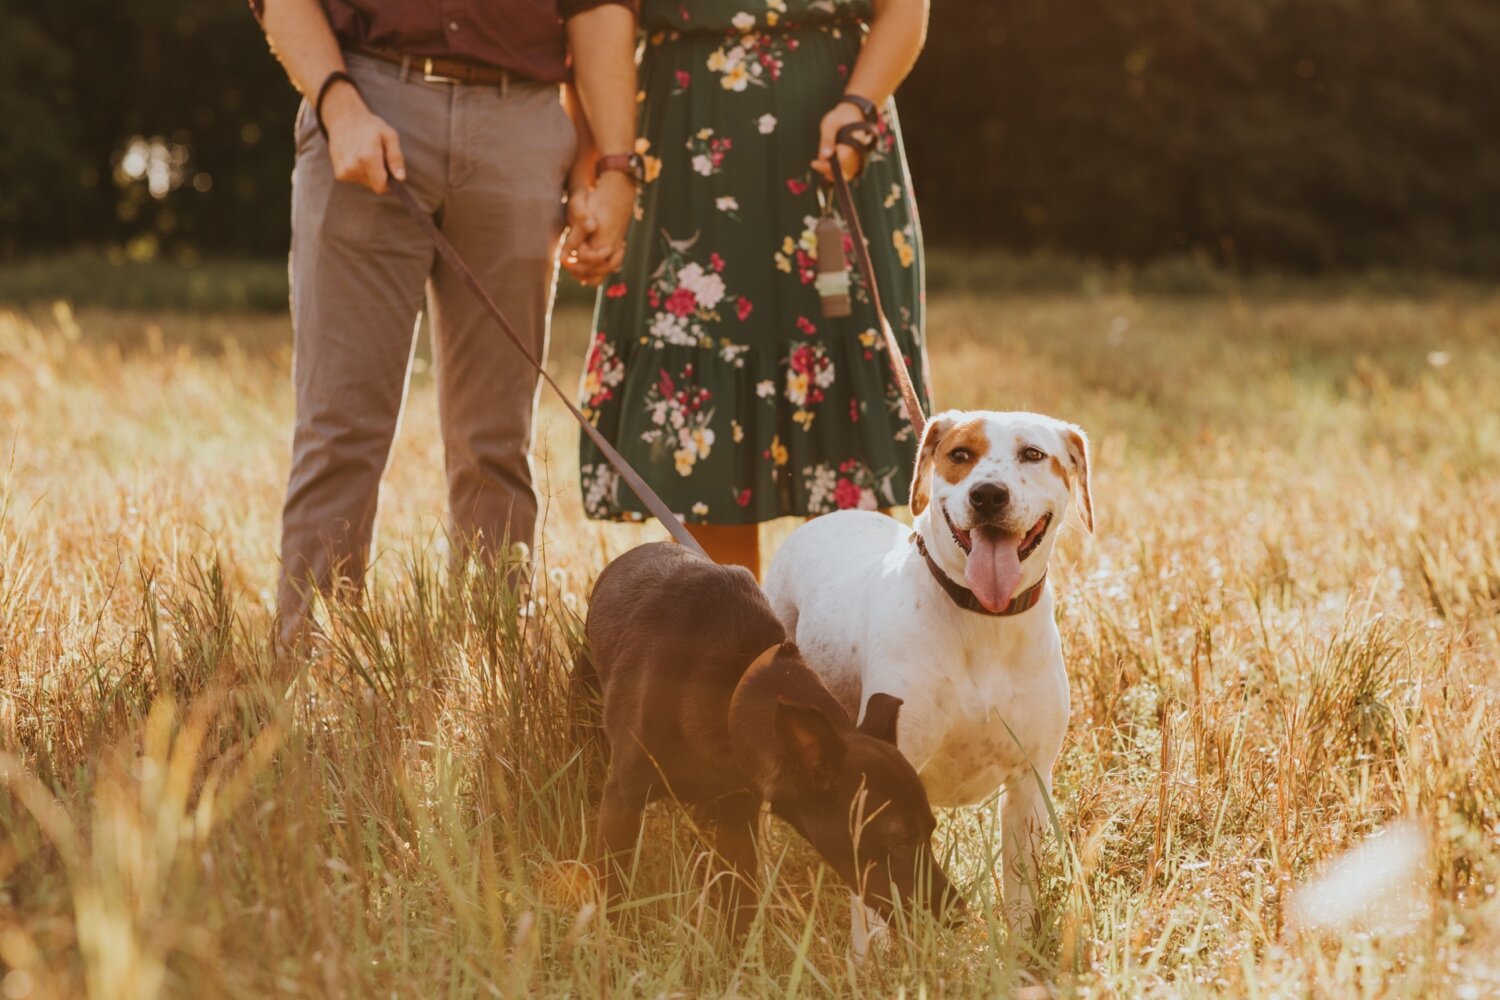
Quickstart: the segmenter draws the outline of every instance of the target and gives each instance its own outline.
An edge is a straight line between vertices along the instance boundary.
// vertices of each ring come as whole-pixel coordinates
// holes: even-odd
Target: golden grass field
[[[1074,705],[1054,802],[1065,842],[1048,851],[1042,934],[1030,943],[1010,938],[997,909],[997,815],[991,806],[943,815],[938,839],[974,916],[956,932],[920,920],[864,967],[849,960],[847,894],[781,826],[764,854],[770,888],[744,949],[727,946],[703,900],[707,843],[681,810],[652,811],[633,903],[611,923],[598,916],[577,859],[589,856],[592,816],[584,765],[565,719],[565,677],[592,579],[609,557],[660,531],[585,523],[575,493],[575,430],[549,400],[540,421],[548,507],[539,601],[524,609],[485,576],[444,572],[441,457],[430,374],[419,369],[386,488],[371,600],[335,615],[328,649],[296,677],[275,672],[268,652],[276,538],[291,411],[285,319],[37,309],[0,316],[0,997],[1005,996],[1028,982],[1083,996],[1494,996],[1500,985],[1500,298],[1460,287],[1416,297],[935,297],[929,322],[937,401],[945,406],[1036,409],[1079,422],[1093,435],[1099,534],[1066,536],[1053,569]],[[1317,926],[1292,920],[1290,900],[1330,860],[1395,823],[1406,830],[1405,876],[1362,861],[1380,906]],[[554,330],[554,371],[576,380],[588,315],[568,306]]]

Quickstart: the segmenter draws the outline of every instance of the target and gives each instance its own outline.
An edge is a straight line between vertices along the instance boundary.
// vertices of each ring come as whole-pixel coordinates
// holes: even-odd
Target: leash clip
[[[844,227],[834,211],[831,192],[826,194],[820,189],[819,198],[822,205],[822,213],[814,229],[815,234],[817,269],[815,286],[820,296],[821,313],[824,318],[839,318],[851,316],[852,310],[850,295],[851,277],[845,248],[847,235]]]

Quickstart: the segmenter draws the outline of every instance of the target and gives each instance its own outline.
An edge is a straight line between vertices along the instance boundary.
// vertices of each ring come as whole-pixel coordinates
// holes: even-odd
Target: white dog
[[[1069,719],[1069,693],[1046,567],[1076,487],[1083,525],[1093,532],[1087,438],[1079,427],[1044,416],[1025,412],[948,411],[931,417],[923,435],[910,497],[915,530],[877,512],[845,511],[814,519],[794,532],[774,557],[764,590],[808,663],[853,716],[899,711],[898,746],[920,773],[933,807],[977,804],[1003,788],[1002,822],[1003,892],[1012,926],[1029,925],[1033,917],[1036,842],[1050,826],[1045,799]],[[857,910],[855,948],[862,953],[867,946]]]

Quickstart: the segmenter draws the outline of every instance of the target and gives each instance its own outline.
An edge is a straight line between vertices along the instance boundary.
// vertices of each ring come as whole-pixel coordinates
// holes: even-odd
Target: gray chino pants
[[[325,142],[305,102],[298,119],[292,206],[291,292],[296,410],[292,466],[283,515],[279,604],[281,639],[291,642],[304,626],[313,593],[359,589],[372,542],[380,480],[398,427],[424,294],[431,311],[437,386],[445,455],[451,527],[459,555],[490,552],[505,539],[532,544],[537,507],[528,453],[538,384],[531,369],[453,271],[442,263],[395,197],[334,180]],[[538,356],[545,353],[557,247],[565,217],[560,198],[575,145],[575,130],[561,106],[557,87],[517,79],[500,88],[424,82],[418,70],[403,80],[401,68],[352,53],[347,61],[368,105],[400,134],[410,187]]]

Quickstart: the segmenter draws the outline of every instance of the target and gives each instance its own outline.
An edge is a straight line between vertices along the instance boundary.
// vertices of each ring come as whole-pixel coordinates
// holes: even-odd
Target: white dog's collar
[[[1017,594],[1005,607],[995,612],[986,608],[971,591],[954,581],[935,561],[930,554],[920,533],[914,531],[910,539],[917,545],[931,574],[954,603],[965,610],[989,616],[1014,616],[1029,610],[1039,602],[1047,577],[1046,569],[1036,583]]]

